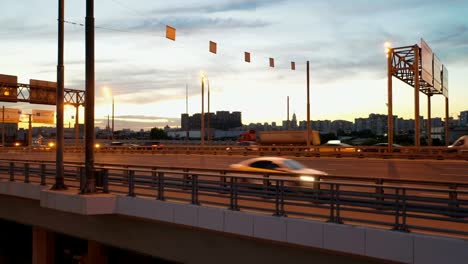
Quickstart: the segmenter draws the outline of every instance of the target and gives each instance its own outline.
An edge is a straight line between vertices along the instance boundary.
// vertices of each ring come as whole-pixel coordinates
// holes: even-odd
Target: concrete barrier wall
[[[116,213],[191,226],[234,234],[249,237],[288,243],[363,256],[404,263],[419,264],[460,264],[468,261],[468,240],[409,233],[358,226],[328,223],[319,221],[306,220],[272,216],[261,214],[246,212],[233,211],[226,209],[182,204],[173,202],[163,202],[150,199],[127,197],[118,197]]]
[[[272,216],[257,213],[234,211],[223,208],[208,207],[162,201],[147,198],[118,196],[108,194],[90,195],[79,195],[74,191],[50,191],[44,186],[5,181],[0,181],[0,194],[39,200],[42,207],[83,215],[117,214],[172,223],[175,224],[228,233],[248,237],[287,243],[316,248],[405,263],[420,264],[451,264],[468,263],[468,240],[428,235],[409,233],[358,226],[328,223],[321,221],[306,220]]]

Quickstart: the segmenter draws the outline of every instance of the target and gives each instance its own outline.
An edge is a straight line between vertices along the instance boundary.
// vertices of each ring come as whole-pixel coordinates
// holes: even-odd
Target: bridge
[[[65,154],[65,180],[69,189],[65,191],[50,191],[54,176],[55,167],[53,151],[33,152],[10,151],[7,158],[0,161],[2,204],[2,218],[34,226],[34,235],[45,238],[50,230],[90,240],[88,253],[98,252],[94,259],[103,259],[99,244],[111,245],[176,262],[191,263],[213,263],[223,259],[226,263],[259,261],[304,263],[327,258],[327,263],[380,263],[385,260],[400,263],[459,263],[466,258],[468,202],[468,171],[465,160],[434,161],[339,158],[300,157],[302,163],[328,172],[330,176],[322,179],[313,189],[296,186],[294,181],[281,175],[244,175],[240,172],[228,170],[227,165],[246,158],[238,155],[210,155],[114,153],[97,153],[96,167],[100,193],[93,195],[78,195],[84,170],[83,153],[75,152]],[[24,210],[20,214],[15,209],[20,205]],[[245,176],[253,181],[244,182]]]

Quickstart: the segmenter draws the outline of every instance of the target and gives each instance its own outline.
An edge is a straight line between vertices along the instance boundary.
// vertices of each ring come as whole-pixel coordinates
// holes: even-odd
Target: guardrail
[[[262,212],[276,216],[321,219],[329,222],[368,225],[408,232],[413,230],[438,233],[468,238],[468,183],[429,181],[422,182],[410,180],[337,176],[324,176],[314,184],[308,187],[302,186],[293,176],[286,174],[256,174],[244,175],[240,172],[232,170],[220,170],[192,168],[158,167],[109,164],[96,164],[96,182],[100,191],[130,196],[142,196],[162,200],[167,200],[199,205],[224,207],[234,210]],[[50,162],[0,160],[0,179],[12,181],[21,181],[32,184],[51,185],[55,177],[55,162]],[[84,184],[84,163],[65,163],[64,167],[66,184],[71,188],[81,189]]]
[[[392,152],[388,152],[387,147],[375,147],[361,146],[343,147],[321,146],[314,146],[309,148],[302,146],[261,146],[253,148],[249,147],[210,145],[205,146],[195,145],[165,145],[160,147],[142,146],[100,146],[95,148],[95,152],[108,153],[116,153],[129,154],[133,153],[148,154],[173,154],[196,155],[231,155],[254,156],[285,156],[308,157],[333,157],[378,158],[426,159],[434,159],[441,160],[445,159],[468,160],[468,151],[460,150],[449,152],[446,147],[402,147],[394,148]],[[6,148],[0,148],[0,152],[33,151],[55,151],[55,148],[45,147],[8,147]],[[64,152],[84,152],[84,147],[65,146]]]

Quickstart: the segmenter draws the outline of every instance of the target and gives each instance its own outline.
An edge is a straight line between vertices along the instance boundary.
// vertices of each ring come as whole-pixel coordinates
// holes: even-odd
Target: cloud
[[[216,13],[236,11],[250,11],[284,2],[284,0],[231,0],[229,1],[216,1],[214,4],[212,0],[211,2],[204,4],[196,4],[180,6],[176,6],[167,8],[152,9],[148,14],[170,14],[193,13],[197,14],[210,13]]]
[[[161,128],[167,125],[171,127],[171,128],[180,127],[180,118],[172,118],[155,116],[133,115],[120,115],[114,117],[115,126],[115,130],[130,129],[136,131],[141,130],[139,129],[149,130],[152,128],[157,127]],[[96,118],[95,121],[97,127],[105,128],[107,126],[108,118]]]

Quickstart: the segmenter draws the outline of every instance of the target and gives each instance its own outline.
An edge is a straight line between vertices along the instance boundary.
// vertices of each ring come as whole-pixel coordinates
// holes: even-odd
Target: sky
[[[287,118],[287,97],[290,97],[290,115],[296,113],[298,120],[306,120],[306,61],[310,61],[310,111],[312,120],[353,120],[359,117],[366,117],[371,113],[387,114],[387,73],[384,43],[388,41],[395,47],[419,44],[422,37],[449,70],[449,114],[456,119],[460,111],[468,110],[468,1],[464,0],[353,0],[179,0],[165,1],[143,0],[95,0],[95,125],[104,128],[111,110],[112,96],[115,103],[115,130],[129,128],[135,130],[165,126],[180,127],[180,114],[186,112],[186,93],[188,89],[188,111],[190,115],[201,112],[201,73],[205,74],[210,86],[210,111],[241,111],[243,123],[281,122]],[[16,75],[20,83],[29,83],[29,79],[56,81],[58,1],[30,0],[1,0],[1,10],[8,10],[0,18],[0,74]],[[85,28],[86,5],[83,0],[65,0],[65,20],[69,22],[65,26],[65,88],[85,90]],[[412,88],[394,78],[393,85],[394,114],[407,119],[414,118],[414,94]],[[445,116],[445,98],[436,94],[432,99],[432,117]],[[0,102],[4,107],[21,108],[23,113],[31,113],[32,109],[56,109],[52,106]],[[176,42],[165,38],[165,25],[177,28]],[[420,93],[420,114],[427,117],[427,97]],[[65,124],[70,123],[75,109],[65,108]],[[218,54],[209,53],[209,40],[218,44]],[[251,63],[244,62],[244,51],[251,52]],[[113,96],[105,95],[102,87],[109,87]],[[269,67],[269,57],[275,58],[275,68]],[[296,71],[290,70],[290,61],[296,61]],[[84,115],[81,107],[80,124]],[[208,107],[205,94],[205,112]]]

